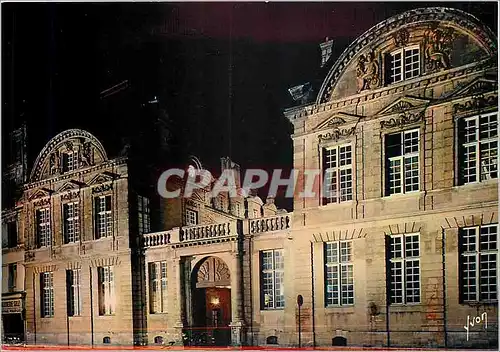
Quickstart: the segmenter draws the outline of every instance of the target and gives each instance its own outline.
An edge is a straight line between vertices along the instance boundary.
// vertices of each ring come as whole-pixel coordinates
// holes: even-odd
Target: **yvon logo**
[[[472,317],[468,315],[467,318],[467,322],[464,328],[467,332],[467,341],[469,341],[469,329],[477,325],[478,327],[481,323],[482,324],[484,325],[484,329],[487,330],[487,313],[485,312],[480,315],[481,316]]]

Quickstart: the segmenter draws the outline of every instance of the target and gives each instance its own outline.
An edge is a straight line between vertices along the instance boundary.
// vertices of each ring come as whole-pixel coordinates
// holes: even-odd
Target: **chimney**
[[[237,189],[241,188],[241,181],[240,166],[232,161],[229,157],[222,157],[221,160],[221,172],[225,172],[223,171],[227,169],[233,170],[235,180],[235,184],[237,188]]]
[[[324,66],[331,56],[332,55],[333,41],[327,37],[326,37],[324,42],[320,44],[322,59],[321,67],[325,67]]]

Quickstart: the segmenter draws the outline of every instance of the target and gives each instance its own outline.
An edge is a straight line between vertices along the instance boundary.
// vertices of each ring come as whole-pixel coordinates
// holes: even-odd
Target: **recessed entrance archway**
[[[191,341],[196,345],[208,345],[225,346],[230,345],[231,340],[230,329],[229,325],[231,321],[231,277],[229,268],[223,260],[217,257],[211,256],[201,260],[194,268],[192,272],[191,282],[192,296],[192,332]]]

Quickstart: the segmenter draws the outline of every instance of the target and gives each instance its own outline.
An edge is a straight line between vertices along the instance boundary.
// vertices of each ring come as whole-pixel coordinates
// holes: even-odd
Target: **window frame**
[[[486,225],[470,226],[459,228],[459,244],[459,289],[460,303],[462,304],[479,303],[494,303],[498,302],[498,238],[499,224],[484,224]],[[484,262],[480,259],[484,255],[495,255],[495,263],[494,267],[496,271],[496,276],[494,280],[495,291],[497,299],[483,299],[481,296],[483,292],[481,289],[482,284],[481,283],[483,277],[481,273],[482,269],[480,265]],[[475,299],[464,299],[467,294],[464,289],[466,277],[463,265],[470,262],[466,262],[464,258],[474,258],[473,264],[475,268],[474,273],[475,289],[474,291]],[[496,236],[495,249],[482,249],[481,246],[482,232],[480,231],[484,228],[496,228]],[[474,230],[474,243],[469,243],[465,241],[465,232],[468,230]],[[474,251],[467,251],[463,250],[463,247],[472,244],[474,245]]]
[[[388,53],[389,59],[389,66],[387,70],[389,76],[387,80],[389,84],[395,84],[419,77],[422,75],[422,51],[419,44],[415,44],[413,45],[409,45],[405,47],[399,48]],[[417,70],[414,68],[407,71],[405,62],[407,57],[407,53],[414,50],[418,50],[416,54],[412,54],[409,56],[416,56],[418,59],[417,64],[418,70],[416,75],[411,75],[411,77],[408,77],[409,73]],[[400,54],[401,59],[400,70],[400,79],[396,81],[394,79],[395,75],[392,73],[396,70],[393,64],[394,56]],[[411,64],[415,64],[414,60]]]
[[[67,308],[68,316],[82,316],[82,308],[81,281],[81,269],[72,269],[66,270],[66,278],[67,300]]]
[[[354,200],[356,184],[355,181],[355,171],[354,167],[355,163],[355,144],[350,141],[343,143],[334,145],[322,146],[320,158],[321,162],[321,196],[320,205],[325,206],[331,204],[337,204],[350,202]],[[331,190],[326,190],[326,179],[328,171],[333,169],[336,174],[335,179],[335,194],[333,197],[329,197]],[[342,171],[350,171],[350,180],[343,182],[346,183],[350,183],[350,192],[345,195],[346,199],[342,199],[343,195],[342,194],[344,190],[342,187]],[[341,165],[341,148],[350,148],[350,164]],[[335,167],[327,167],[326,153],[335,149]],[[348,177],[347,173],[344,177]],[[349,187],[344,188],[349,190]]]
[[[98,281],[99,297],[98,295],[99,303],[99,316],[110,316],[115,315],[116,311],[116,305],[115,282],[115,275],[114,266],[103,266],[98,268]]]
[[[67,151],[62,154],[62,169],[63,173],[70,172],[77,170],[79,167],[79,158],[78,151],[74,150],[72,151]]]
[[[37,248],[43,248],[50,247],[52,244],[52,237],[51,214],[51,209],[50,205],[45,207],[40,207],[35,210],[35,219],[37,238]]]
[[[413,233],[395,234],[387,236],[389,237],[387,249],[389,267],[387,268],[389,280],[388,284],[389,296],[389,304],[397,306],[414,305],[422,304],[422,280],[421,259],[422,255],[421,240],[421,236],[419,232]],[[417,262],[418,272],[418,301],[409,301],[408,298],[409,297],[408,290],[413,288],[408,288],[408,283],[414,283],[415,281],[408,280],[408,267],[407,263],[414,263]],[[393,264],[400,263],[401,277],[401,301],[396,303],[394,292],[393,294],[395,280],[394,279],[394,273]],[[407,238],[412,237],[413,236],[417,236],[417,244],[418,256],[407,256]],[[393,239],[400,239],[401,250],[400,248],[401,256],[394,258],[392,254]],[[414,251],[415,247],[409,250]],[[416,267],[413,266],[409,269]]]
[[[157,261],[155,262],[149,262],[148,265],[149,289],[149,314],[157,314],[168,313],[168,284],[167,261]]]
[[[80,204],[78,200],[73,202],[62,203],[63,234],[63,238],[64,244],[76,243],[80,241]],[[70,223],[72,226],[73,234],[69,233]],[[70,208],[73,216],[69,216],[70,212]],[[69,239],[71,234],[72,240]]]
[[[457,142],[457,149],[456,168],[458,177],[456,179],[457,185],[461,186],[466,185],[483,183],[492,180],[498,180],[498,111],[484,113],[470,116],[460,117],[457,120],[456,126],[457,138],[455,139]],[[496,151],[497,157],[492,159],[494,162],[490,165],[496,165],[496,177],[492,177],[483,180],[483,167],[482,163],[484,159],[481,155],[482,153],[481,145],[496,142]],[[490,129],[496,133],[493,137],[481,138],[481,118],[483,117],[496,116],[496,128]],[[466,148],[470,147],[474,147],[475,158],[474,173],[475,181],[466,181],[466,178],[471,176],[465,174],[466,167],[463,165],[467,163],[465,156]],[[470,121],[475,121],[474,141],[470,142],[466,142],[466,123]],[[495,150],[494,148],[489,150]]]
[[[259,265],[260,287],[260,301],[261,310],[281,310],[285,309],[285,299],[284,286],[285,282],[284,278],[285,270],[284,248],[278,248],[259,251]],[[264,254],[271,253],[272,260],[270,269],[264,268]],[[271,281],[270,279],[271,287],[267,290],[265,288],[265,276],[271,274]],[[276,256],[281,257],[281,261],[278,268],[276,265]],[[266,303],[266,295],[269,296],[271,295],[267,291],[272,292],[271,297]],[[280,294],[276,294],[279,289]],[[278,306],[277,302],[282,302]]]
[[[113,198],[111,194],[102,195],[94,196],[94,222],[95,226],[94,233],[94,238],[97,239],[113,237]],[[109,198],[109,208],[108,210],[107,203]],[[104,208],[102,207],[102,203],[104,203]]]
[[[353,240],[340,240],[338,241],[331,241],[323,243],[323,254],[324,258],[323,262],[324,278],[324,302],[326,308],[345,307],[354,306],[355,302],[354,272],[353,257]],[[330,268],[336,268],[337,276],[337,303],[334,302],[334,298],[332,295],[331,304],[328,296],[330,283],[328,278]],[[335,245],[336,261],[329,261],[328,256],[329,247]],[[343,296],[344,287],[346,287],[345,292],[352,292],[352,297],[347,296],[345,304],[343,301],[344,297]],[[342,249],[347,249],[346,254],[343,254]],[[344,274],[347,275],[345,280],[348,282],[343,283],[344,279]],[[349,285],[352,285],[352,290],[347,289]],[[347,255],[346,259],[342,259],[343,255]],[[344,244],[346,248],[342,248]],[[334,291],[332,288],[332,294]]]
[[[138,225],[138,231],[139,235],[147,234],[151,232],[151,223],[150,202],[149,198],[137,194],[137,203]]]
[[[395,131],[386,133],[383,137],[384,143],[384,171],[385,177],[384,188],[384,196],[388,197],[406,194],[414,194],[421,191],[421,184],[422,180],[421,175],[421,169],[422,165],[421,160],[421,138],[422,134],[419,126],[408,129]],[[415,164],[415,162],[411,162],[411,158],[417,158],[416,167],[409,171],[416,171],[417,183],[410,183],[410,185],[417,185],[417,189],[407,191],[406,188],[408,184],[405,168],[407,160],[410,160],[411,164]],[[391,162],[398,161],[399,163],[399,172],[398,172],[400,184],[400,191],[392,193],[391,188]],[[400,155],[391,157],[388,154],[388,137],[400,134]],[[405,151],[405,136],[414,132],[417,132],[417,143],[411,146],[416,146],[417,150],[407,153]],[[410,174],[408,179],[412,179],[416,175]]]
[[[199,223],[198,215],[198,211],[192,209],[186,208],[185,211],[184,218],[185,226],[197,226]],[[190,221],[193,219],[194,217],[194,221]],[[192,215],[192,217],[189,216]]]
[[[41,298],[40,305],[40,312],[42,318],[53,318],[55,314],[54,297],[54,287],[53,272],[44,272],[40,273],[40,294]]]

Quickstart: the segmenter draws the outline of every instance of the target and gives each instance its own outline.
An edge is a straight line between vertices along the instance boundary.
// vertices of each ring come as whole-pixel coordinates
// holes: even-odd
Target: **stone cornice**
[[[367,91],[344,98],[323,103],[316,103],[300,107],[287,109],[284,113],[291,122],[319,113],[334,110],[341,109],[345,107],[385,97],[391,95],[400,93],[417,88],[423,87],[430,88],[436,84],[442,84],[443,81],[484,71],[497,69],[496,61],[489,59],[484,60],[459,67],[422,76],[408,81],[404,81],[400,83],[388,85],[375,90]],[[440,103],[439,99],[434,103]]]
[[[494,56],[497,52],[495,35],[475,17],[467,13],[457,9],[438,7],[424,8],[414,9],[392,17],[375,25],[350,44],[341,55],[329,72],[320,89],[317,99],[316,104],[320,104],[328,101],[333,88],[352,60],[358,53],[378,39],[398,30],[403,27],[409,25],[424,22],[448,22],[464,29],[478,39],[491,56]]]
[[[103,163],[90,167],[84,169],[80,169],[74,172],[69,173],[34,182],[27,184],[23,186],[23,190],[25,191],[37,188],[42,186],[59,182],[64,180],[68,180],[76,178],[80,176],[96,172],[105,169],[112,167],[123,165],[127,163],[127,157],[121,157],[111,160],[109,160]]]

